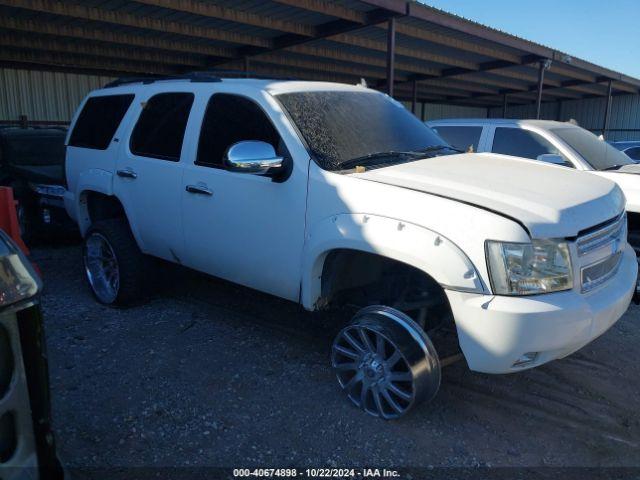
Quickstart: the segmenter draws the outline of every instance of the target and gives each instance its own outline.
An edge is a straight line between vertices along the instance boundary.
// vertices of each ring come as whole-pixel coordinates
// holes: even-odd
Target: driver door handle
[[[214,193],[205,186],[201,185],[187,185],[185,189],[188,192],[194,194],[198,194],[210,196]]]
[[[137,173],[136,173],[132,170],[129,168],[125,169],[121,169],[116,172],[119,177],[135,179],[137,178]]]

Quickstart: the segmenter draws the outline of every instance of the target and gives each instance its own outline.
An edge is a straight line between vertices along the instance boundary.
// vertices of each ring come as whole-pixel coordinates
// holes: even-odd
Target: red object
[[[21,238],[16,209],[16,202],[13,195],[13,191],[11,187],[0,187],[0,228],[6,232],[26,255],[29,255],[29,250]]]

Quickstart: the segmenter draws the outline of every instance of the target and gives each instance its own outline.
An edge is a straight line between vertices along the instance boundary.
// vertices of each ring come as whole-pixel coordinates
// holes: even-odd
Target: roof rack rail
[[[157,81],[172,80],[187,80],[193,82],[218,82],[222,81],[222,77],[231,77],[260,79],[289,80],[300,80],[297,78],[263,74],[255,72],[249,72],[242,70],[213,70],[211,71],[196,71],[178,75],[156,76],[136,76],[119,78],[106,84],[103,88],[111,88],[134,83],[151,84]]]
[[[157,81],[170,80],[188,80],[192,82],[220,82],[221,78],[209,74],[209,72],[190,72],[190,73],[178,75],[156,76],[123,77],[110,82],[103,87],[106,88],[111,88],[123,85],[135,83],[151,84]]]
[[[209,75],[213,75],[221,77],[246,78],[272,80],[300,80],[300,78],[287,76],[262,73],[251,71],[227,69],[221,70],[211,70],[196,72],[192,72]]]

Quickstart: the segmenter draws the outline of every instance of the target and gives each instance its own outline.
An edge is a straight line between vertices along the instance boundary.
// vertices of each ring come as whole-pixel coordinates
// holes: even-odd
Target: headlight
[[[33,269],[30,263],[25,257],[12,240],[0,229],[0,309],[21,301],[29,299],[37,294],[41,287],[40,279]]]
[[[493,241],[486,241],[486,252],[493,292],[500,295],[530,295],[571,289],[573,285],[571,262],[568,245],[565,241],[547,240],[534,240],[530,243],[513,243]]]

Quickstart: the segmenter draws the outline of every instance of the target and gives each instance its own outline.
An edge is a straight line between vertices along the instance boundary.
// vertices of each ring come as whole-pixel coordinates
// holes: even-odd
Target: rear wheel
[[[90,228],[84,240],[83,256],[86,276],[93,293],[99,302],[108,305],[115,305],[122,306],[140,302],[145,299],[150,290],[149,285],[151,278],[151,259],[140,251],[126,221],[121,219],[112,219],[98,222]]]
[[[334,341],[332,349],[332,365],[336,373],[339,384],[352,402],[368,414],[386,419],[395,419],[404,415],[421,402],[431,400],[439,389],[441,375],[438,355],[431,341],[421,327],[404,313],[386,306],[369,306],[357,312],[351,323],[340,332]]]

